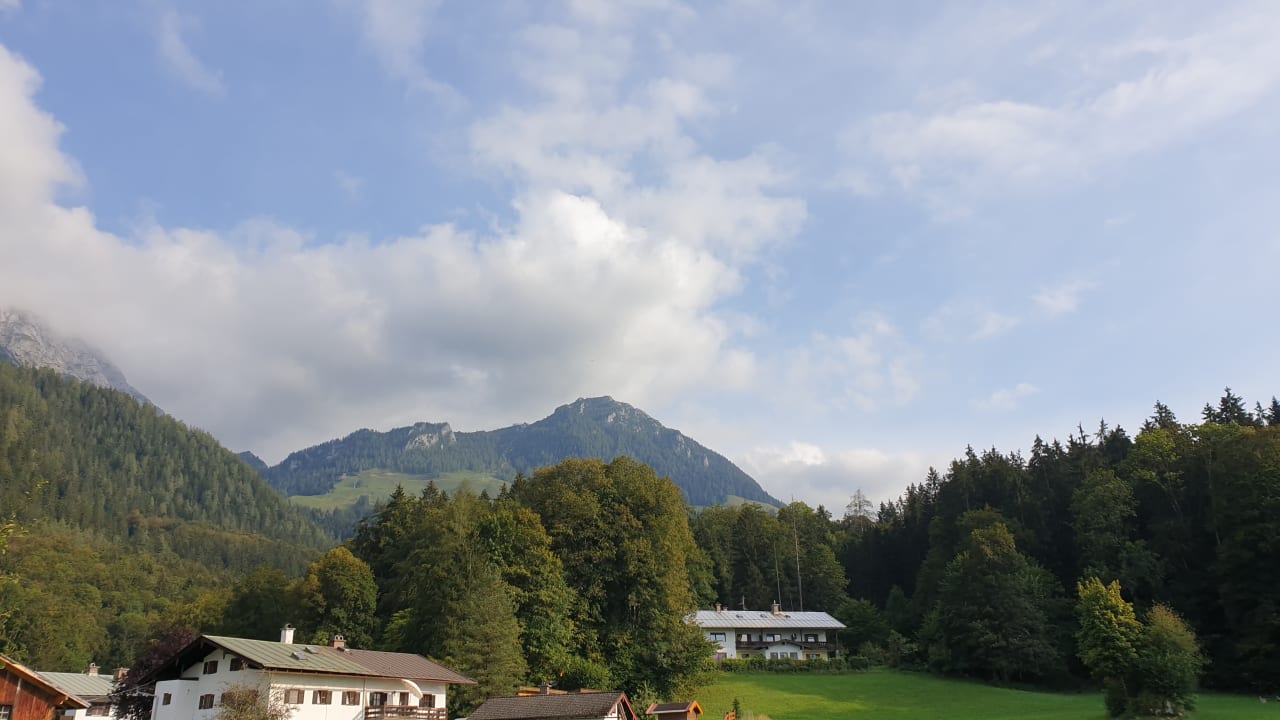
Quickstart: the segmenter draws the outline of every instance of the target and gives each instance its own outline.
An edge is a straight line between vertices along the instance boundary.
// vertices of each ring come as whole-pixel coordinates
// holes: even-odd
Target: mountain
[[[14,367],[0,363],[0,522],[11,517],[22,524],[52,522],[157,550],[172,550],[188,560],[246,572],[262,562],[298,572],[333,539],[266,484],[259,474],[205,432],[194,430],[117,391],[68,378],[56,370]]]
[[[268,469],[268,465],[260,458],[255,454],[249,451],[244,451],[236,454],[239,458],[260,474],[265,474]]]
[[[32,315],[15,309],[0,308],[0,361],[21,367],[47,368],[67,376],[102,387],[118,390],[145,404],[150,402],[144,395],[128,383],[123,373],[101,354],[81,341],[60,337]]]
[[[550,416],[530,424],[520,424],[492,431],[455,432],[448,423],[419,423],[381,433],[366,429],[289,455],[278,465],[265,472],[269,483],[287,495],[321,495],[329,492],[344,477],[375,469],[429,478],[458,472],[484,473],[504,480],[573,457],[592,457],[607,460],[626,455],[647,464],[679,486],[692,506],[723,504],[738,498],[773,505],[782,504],[763,490],[758,483],[729,460],[674,429],[667,428],[641,410],[608,397],[580,399],[556,409]]]

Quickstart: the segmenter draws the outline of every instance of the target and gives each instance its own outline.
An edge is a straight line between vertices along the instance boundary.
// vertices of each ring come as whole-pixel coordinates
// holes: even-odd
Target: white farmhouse
[[[415,654],[348,649],[339,635],[331,646],[293,644],[293,627],[284,627],[280,642],[203,635],[179,651],[145,682],[154,682],[152,720],[203,720],[216,714],[225,692],[245,689],[278,697],[290,707],[290,720],[446,720],[446,694],[448,685],[475,684],[473,680]]]
[[[691,620],[703,629],[706,638],[718,646],[716,659],[761,657],[773,659],[786,658],[812,660],[822,660],[837,657],[838,651],[835,632],[846,627],[826,612],[784,612],[776,602],[770,611],[752,610],[733,610],[717,605],[715,610],[698,610]]]
[[[85,673],[39,672],[50,684],[66,694],[75,696],[89,704],[87,708],[66,709],[61,717],[82,720],[88,717],[114,717],[114,709],[109,696],[117,679],[123,676],[124,669],[117,669],[115,677],[99,674],[98,665],[91,663]]]

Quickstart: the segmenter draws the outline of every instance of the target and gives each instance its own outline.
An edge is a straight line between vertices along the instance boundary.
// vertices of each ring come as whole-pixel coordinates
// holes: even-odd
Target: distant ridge
[[[128,382],[123,373],[102,354],[81,341],[63,337],[53,331],[31,313],[11,308],[0,308],[0,361],[20,367],[47,368],[66,376],[101,387],[122,391],[142,403],[150,405],[150,400]]]
[[[609,459],[626,455],[649,465],[680,487],[691,505],[700,506],[729,503],[736,498],[777,506],[783,504],[763,490],[757,482],[726,458],[678,431],[664,426],[642,410],[607,396],[581,399],[559,407],[545,419],[491,431],[455,432],[448,423],[419,423],[381,433],[366,429],[291,454],[264,474],[270,483],[287,495],[324,495],[344,477],[368,470],[383,470],[427,477],[462,471],[486,473],[503,480],[576,456]]]

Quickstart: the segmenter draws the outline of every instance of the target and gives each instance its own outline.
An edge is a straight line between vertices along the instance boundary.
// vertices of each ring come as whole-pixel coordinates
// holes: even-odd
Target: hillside
[[[0,510],[23,524],[50,521],[151,547],[178,551],[186,558],[217,567],[247,569],[264,562],[292,570],[300,570],[317,549],[330,544],[330,538],[270,488],[250,467],[204,432],[193,430],[120,392],[65,378],[58,371],[18,368],[0,362]]]
[[[81,341],[61,337],[31,315],[14,309],[0,308],[0,362],[22,367],[52,369],[65,376],[93,384],[99,387],[115,389],[125,393],[142,403],[149,403],[148,399],[128,382],[123,373],[104,356]]]
[[[448,423],[421,423],[384,432],[364,430],[292,454],[264,473],[271,485],[287,495],[324,495],[347,477],[371,470],[433,478],[450,473],[476,473],[504,480],[573,457],[610,459],[628,455],[652,467],[661,475],[670,477],[693,506],[727,503],[732,496],[772,505],[781,505],[732,462],[676,430],[667,428],[639,409],[608,397],[581,399],[556,409],[550,416],[530,424],[521,424],[491,431],[455,432]]]

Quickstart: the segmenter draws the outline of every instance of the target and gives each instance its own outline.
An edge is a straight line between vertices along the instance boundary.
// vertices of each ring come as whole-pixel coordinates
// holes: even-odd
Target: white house
[[[718,646],[716,659],[761,657],[773,659],[787,658],[812,660],[835,658],[838,651],[835,632],[846,627],[826,612],[784,612],[776,602],[770,611],[752,610],[731,610],[717,604],[716,610],[698,610],[691,619],[704,630],[706,638]]]
[[[473,680],[415,654],[348,649],[339,635],[331,646],[293,644],[293,627],[285,626],[280,642],[203,635],[181,650],[143,682],[155,681],[151,720],[201,720],[215,715],[226,691],[269,692],[291,707],[291,720],[379,720],[386,717],[407,720],[444,720],[448,685],[475,684]]]
[[[114,710],[109,696],[118,676],[100,675],[98,665],[91,663],[85,673],[39,672],[49,683],[64,693],[78,697],[88,704],[87,708],[66,709],[61,717],[79,720],[88,717],[114,717]],[[116,673],[124,673],[123,668]]]

